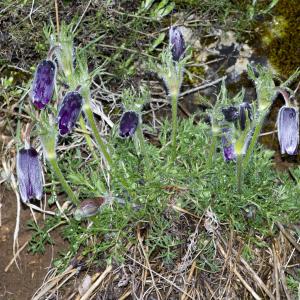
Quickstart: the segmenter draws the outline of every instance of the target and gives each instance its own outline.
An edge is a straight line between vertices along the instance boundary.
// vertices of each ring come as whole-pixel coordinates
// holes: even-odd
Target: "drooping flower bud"
[[[223,128],[222,131],[222,136],[221,140],[223,149],[223,156],[225,161],[228,162],[236,159],[236,154],[234,148],[234,146],[232,140],[231,130],[228,128]]]
[[[243,132],[245,130],[247,123],[247,118],[249,122],[250,121],[252,120],[252,109],[250,104],[246,102],[244,102],[239,105],[239,122],[240,128]]]
[[[180,59],[183,55],[185,51],[185,42],[182,33],[178,27],[172,26],[169,31],[169,43],[171,47],[172,55],[174,61],[179,61]]]
[[[74,91],[76,92],[68,92],[65,96],[59,110],[57,119],[59,132],[60,135],[63,136],[71,132],[75,125],[81,111],[82,106],[83,102],[82,96],[78,92]]]
[[[54,88],[56,68],[54,63],[50,60],[44,60],[40,62],[35,73],[35,75],[32,87],[31,94],[32,101],[35,106],[39,109],[43,109],[51,100]]]
[[[20,150],[17,155],[17,174],[19,185],[19,189],[22,201],[25,203],[32,199],[36,199],[41,200],[42,195],[43,191],[43,180],[42,169],[37,152],[34,148],[30,147],[29,149],[24,148]]]
[[[122,116],[120,122],[120,126],[119,133],[120,137],[126,138],[128,137],[132,137],[134,134],[139,124],[139,114],[133,111],[126,111]]]
[[[226,121],[229,122],[234,122],[238,119],[239,115],[238,109],[234,106],[229,106],[231,107],[222,108],[222,112]]]
[[[224,116],[224,119],[228,122],[234,122],[237,128],[239,125],[239,128],[243,131],[245,130],[247,123],[247,118],[250,122],[252,119],[252,109],[250,104],[246,102],[242,102],[238,107],[232,106],[225,108],[221,109]]]
[[[79,221],[84,218],[90,217],[95,215],[98,213],[105,201],[105,198],[101,197],[96,197],[98,198],[94,198],[83,200],[77,208],[74,213],[74,218]]]
[[[281,154],[288,153],[286,154],[292,155],[296,154],[299,142],[299,113],[297,108],[284,106],[279,110],[277,122],[278,132],[278,139],[280,144]]]

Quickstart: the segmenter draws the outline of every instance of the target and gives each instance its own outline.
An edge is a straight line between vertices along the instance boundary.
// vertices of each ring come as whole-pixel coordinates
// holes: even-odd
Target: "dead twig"
[[[151,266],[149,262],[148,257],[143,246],[142,241],[142,237],[141,237],[139,228],[138,227],[137,235],[140,246],[141,249],[143,254],[148,268],[150,272],[150,274],[154,288],[155,288],[158,299],[162,299],[162,297],[155,283],[155,280],[153,275]]]
[[[105,278],[111,271],[113,266],[109,265],[107,267],[101,275],[94,283],[89,289],[80,299],[81,300],[86,300],[90,299],[90,297],[94,291],[101,283]]]
[[[238,255],[237,251],[234,249],[232,249],[232,254],[237,258],[239,257],[240,262],[244,265],[243,271],[244,270],[246,270],[251,275],[253,279],[269,297],[271,300],[275,300],[274,296],[258,275],[251,267],[242,257]],[[218,232],[217,235],[220,241],[222,241],[224,245],[226,245],[225,241],[222,238]],[[220,245],[221,245],[219,241],[216,242]]]
[[[29,241],[28,239],[18,250],[15,254],[13,258],[12,258],[7,266],[6,266],[4,271],[7,272],[16,259],[24,248],[28,245]]]
[[[165,280],[167,283],[171,285],[179,291],[184,294],[190,299],[193,299],[193,297],[192,297],[188,294],[181,288],[168,279],[153,270],[152,269],[153,274]],[[147,266],[144,265],[135,259],[126,254],[125,255],[126,257],[137,264],[149,270]]]
[[[287,232],[281,223],[277,222],[275,224],[287,239],[300,254],[300,244],[298,244],[296,240]]]
[[[275,289],[275,296],[276,300],[280,300],[280,293],[279,280],[279,276],[278,272],[280,268],[278,263],[278,259],[276,251],[274,245],[272,245],[273,264],[274,271]]]
[[[201,90],[205,89],[218,83],[226,79],[227,76],[224,76],[220,78],[209,83],[202,85],[199,86],[191,89],[184,92],[180,93],[179,97],[183,97],[184,96],[198,91]]]
[[[237,271],[236,267],[235,266],[232,268],[234,273],[238,278],[244,286],[251,294],[254,298],[255,299],[260,300],[262,299],[244,279],[241,274]],[[226,253],[225,251],[218,240],[217,242],[216,240],[216,244],[219,250],[219,251],[226,260],[227,257]]]
[[[57,32],[57,36],[59,36],[60,30],[59,20],[59,16],[58,1],[56,0],[54,0],[55,8],[56,22]]]

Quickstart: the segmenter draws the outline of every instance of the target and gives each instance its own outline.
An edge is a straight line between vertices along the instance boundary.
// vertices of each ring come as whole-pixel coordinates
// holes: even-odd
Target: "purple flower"
[[[120,122],[120,126],[119,133],[120,137],[126,138],[128,137],[132,137],[134,134],[139,124],[139,116],[136,112],[132,111],[126,111],[122,116]]]
[[[94,198],[83,200],[77,208],[74,213],[74,218],[79,221],[80,220],[83,218],[89,217],[97,214],[101,207],[104,203],[105,202],[105,198],[101,197],[96,197],[98,198]]]
[[[297,108],[284,106],[279,110],[277,122],[278,132],[278,139],[280,144],[281,154],[288,153],[286,154],[292,155],[296,154],[299,142],[299,113]]]
[[[178,27],[174,27],[172,26],[169,31],[169,43],[171,46],[172,56],[174,61],[179,61],[179,60],[183,55],[185,51],[185,44],[183,36],[179,28]]]
[[[223,128],[222,130],[223,132],[221,140],[222,141],[223,153],[224,160],[227,162],[231,161],[236,159],[236,156],[233,143],[232,142],[231,130],[228,128]]]
[[[58,123],[59,133],[62,137],[63,136],[71,132],[75,125],[81,111],[82,106],[83,102],[82,96],[77,92],[76,91],[74,92],[68,92],[65,96],[61,105],[59,109],[57,120]]]
[[[43,181],[42,168],[39,159],[37,151],[32,147],[28,149],[24,148],[20,150],[17,155],[17,174],[19,185],[19,189],[22,201],[25,203],[32,199],[36,199],[41,200],[42,195],[43,191]]]
[[[232,106],[225,108],[222,109],[222,112],[226,121],[229,122],[234,122],[238,119],[239,115],[238,109],[236,107]]]
[[[250,122],[252,119],[252,111],[250,103],[244,102],[239,105],[239,122],[241,130],[244,131],[246,127],[247,122],[247,118],[248,118]]]
[[[226,121],[229,122],[234,122],[237,128],[239,123],[239,127],[242,131],[245,130],[247,122],[247,117],[251,122],[252,118],[252,111],[251,106],[248,102],[243,102],[237,107],[232,106],[225,108],[222,109],[222,112]]]
[[[51,100],[54,88],[55,76],[56,68],[54,63],[50,60],[43,60],[38,66],[35,75],[32,87],[31,94],[32,101],[35,106],[39,109],[43,109]]]

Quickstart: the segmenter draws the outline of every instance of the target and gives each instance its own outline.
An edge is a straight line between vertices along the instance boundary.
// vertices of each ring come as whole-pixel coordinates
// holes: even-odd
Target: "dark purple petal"
[[[28,149],[23,148],[19,151],[17,155],[17,174],[19,185],[19,189],[22,201],[25,203],[32,199],[36,199],[40,200],[42,196],[43,190],[43,179],[42,170],[37,151],[32,147]]]
[[[281,154],[288,153],[286,154],[292,155],[296,154],[299,142],[299,116],[298,109],[291,107],[284,106],[279,110],[277,123],[278,129],[278,137],[280,145],[281,150]]]
[[[239,121],[240,127],[242,131],[245,130],[247,121],[247,117],[248,118],[250,122],[252,119],[252,109],[250,104],[246,102],[244,102],[239,105]]]
[[[54,88],[55,76],[55,69],[56,69],[55,65],[52,61],[48,60],[43,60],[38,66],[35,75],[32,87],[31,96],[33,104],[39,109],[43,109],[51,100]]]
[[[229,122],[233,122],[237,120],[239,116],[239,113],[237,108],[233,106],[229,106],[231,107],[224,108],[223,107],[222,112],[226,121]]]
[[[185,51],[185,44],[183,36],[179,28],[177,27],[171,27],[169,31],[169,42],[171,46],[173,60],[175,61],[179,61],[179,60],[183,55]]]
[[[132,111],[127,111],[122,115],[120,123],[119,135],[124,138],[133,136],[133,135],[135,132],[139,123],[139,116],[136,112]]]
[[[225,108],[222,109],[222,112],[226,121],[229,122],[235,122],[235,125],[238,126],[238,123],[241,130],[245,130],[247,122],[247,117],[251,122],[252,118],[252,109],[250,104],[246,102],[243,102],[237,107],[232,106]]]
[[[80,220],[83,218],[89,217],[97,214],[101,207],[105,201],[106,200],[102,197],[96,197],[98,198],[94,198],[83,200],[77,208],[74,213],[74,217],[76,220]]]
[[[71,132],[75,125],[81,111],[82,106],[83,102],[82,96],[77,92],[70,92],[65,95],[65,96],[61,105],[59,109],[57,121],[58,123],[59,133],[62,137],[63,136]]]
[[[225,162],[231,161],[236,159],[236,155],[234,150],[234,146],[232,142],[231,130],[229,128],[226,128],[222,129],[223,132],[221,140],[222,141],[223,153],[224,160],[227,161]]]

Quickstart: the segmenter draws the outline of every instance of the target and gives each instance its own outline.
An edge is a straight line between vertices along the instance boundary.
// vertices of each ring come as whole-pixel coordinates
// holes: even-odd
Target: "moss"
[[[299,0],[280,0],[274,10],[274,16],[272,24],[263,28],[264,33],[262,36],[262,42],[265,47],[263,47],[267,53],[271,63],[280,75],[287,77],[297,69],[300,65],[300,50],[299,46],[300,40],[300,11]]]

